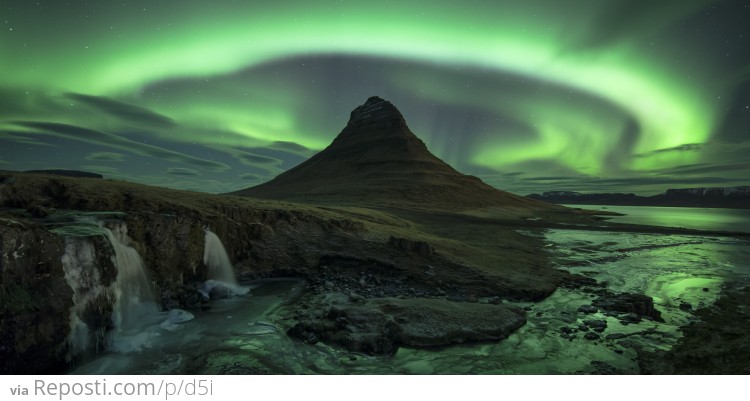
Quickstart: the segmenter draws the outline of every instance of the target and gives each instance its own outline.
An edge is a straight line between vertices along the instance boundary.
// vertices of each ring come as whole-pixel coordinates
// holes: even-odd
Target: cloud
[[[722,164],[710,164],[704,163],[674,167],[670,169],[666,169],[659,173],[659,175],[682,174],[697,174],[719,172],[750,170],[750,163],[744,163]]]
[[[603,185],[629,186],[650,185],[662,185],[666,186],[679,184],[702,185],[708,182],[717,184],[722,183],[732,183],[747,180],[741,179],[718,177],[635,177],[631,178],[619,178],[599,179],[591,181]]]
[[[285,162],[280,159],[255,153],[249,152],[241,148],[217,145],[212,145],[211,148],[227,153],[236,159],[242,164],[249,167],[252,167],[260,171],[266,172],[272,175],[276,175],[284,171],[279,166]],[[256,151],[261,151],[265,148],[252,148]]]
[[[184,176],[196,176],[200,175],[200,172],[196,170],[187,168],[168,168],[164,173],[166,174]]]
[[[283,162],[279,159],[245,152],[239,151],[235,156],[243,163],[251,166],[260,165],[278,166]]]
[[[522,180],[529,181],[572,181],[579,180],[582,178],[580,177],[558,176],[551,176],[547,177],[535,177],[525,178]]]
[[[258,181],[262,179],[263,178],[261,175],[257,174],[249,173],[244,173],[246,174],[242,174],[238,177],[242,180],[254,181]]]
[[[56,147],[56,145],[48,143],[37,141],[28,137],[28,135],[41,135],[40,133],[20,132],[9,130],[0,130],[0,140],[6,140],[22,144],[34,146],[41,146]]]
[[[116,135],[86,128],[67,124],[47,122],[19,121],[14,123],[17,125],[43,131],[37,134],[56,136],[119,149],[127,151],[143,156],[149,156],[166,160],[190,164],[209,169],[213,171],[225,171],[231,169],[227,164],[199,158],[185,154],[152,145],[136,142],[126,138]]]
[[[656,149],[656,150],[634,155],[633,157],[643,158],[661,154],[676,152],[693,152],[702,150],[705,144],[695,143],[685,144],[669,148]]]
[[[174,121],[170,118],[152,111],[143,107],[138,106],[105,97],[87,95],[76,93],[66,93],[64,96],[68,98],[85,104],[93,108],[116,117],[126,122],[160,128],[170,128],[176,125]]]
[[[116,168],[108,166],[88,165],[84,166],[80,166],[80,170],[92,172],[104,175],[113,176],[118,176],[122,173]]]
[[[86,160],[95,161],[120,162],[124,161],[124,155],[120,153],[112,152],[94,152],[86,156]]]
[[[274,141],[269,147],[273,149],[285,151],[298,154],[305,156],[311,156],[315,151],[304,146],[294,142],[284,141]]]

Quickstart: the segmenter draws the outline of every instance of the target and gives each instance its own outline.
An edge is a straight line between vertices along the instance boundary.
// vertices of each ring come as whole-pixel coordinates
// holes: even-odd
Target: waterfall
[[[65,252],[61,259],[65,275],[66,282],[73,291],[73,305],[70,310],[70,332],[67,340],[70,348],[67,357],[69,361],[77,355],[81,354],[90,348],[92,340],[98,351],[100,343],[104,342],[105,336],[103,327],[93,331],[84,320],[86,310],[92,307],[96,307],[95,300],[101,296],[109,298],[110,292],[101,284],[100,275],[95,262],[95,250],[93,245],[87,237],[66,237],[65,242]]]
[[[114,286],[115,301],[113,319],[115,327],[118,332],[123,332],[139,326],[139,321],[143,318],[158,312],[158,308],[148,279],[143,261],[137,251],[129,245],[132,241],[127,235],[127,227],[124,223],[114,227],[114,231],[104,228],[104,233],[112,246],[115,254],[114,262],[118,272]]]
[[[206,230],[203,261],[208,268],[208,279],[204,285],[203,292],[205,296],[218,297],[223,298],[238,295],[243,295],[247,293],[248,289],[239,286],[235,277],[234,270],[227,253],[219,237],[214,233],[207,229]]]
[[[221,241],[217,235],[209,230],[206,230],[203,262],[208,266],[208,278],[214,280],[220,281],[232,285],[238,285],[235,277],[233,268],[226,251]]]
[[[65,280],[74,292],[73,305],[70,310],[70,333],[68,337],[69,350],[67,359],[71,360],[89,350],[99,350],[103,344],[116,351],[137,351],[148,345],[153,334],[143,329],[149,325],[153,325],[153,320],[160,317],[143,261],[137,251],[129,245],[132,241],[127,234],[127,226],[121,223],[113,226],[112,230],[93,224],[84,236],[69,235],[65,236],[65,252],[61,259],[65,274]],[[93,235],[102,235],[111,247],[113,264],[116,271],[116,278],[110,277],[108,284],[103,283],[102,274],[104,267],[97,264],[97,250]],[[111,322],[103,318],[108,318],[111,309]]]

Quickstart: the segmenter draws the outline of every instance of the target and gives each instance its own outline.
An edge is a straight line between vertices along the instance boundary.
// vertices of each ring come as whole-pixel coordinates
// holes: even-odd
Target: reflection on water
[[[401,349],[392,357],[362,355],[324,344],[307,345],[286,337],[278,312],[284,302],[294,298],[304,285],[297,280],[255,282],[249,296],[213,302],[211,310],[195,313],[195,319],[181,324],[178,330],[164,331],[154,322],[145,322],[143,331],[152,334],[152,349],[138,353],[107,353],[79,367],[74,373],[185,373],[244,374],[263,372],[278,373],[377,374],[538,374],[579,373],[638,373],[636,348],[668,349],[680,339],[679,327],[693,318],[685,303],[694,308],[711,304],[725,282],[750,282],[750,243],[745,240],[691,236],[551,230],[545,234],[552,259],[557,267],[607,282],[611,291],[644,293],[654,298],[666,322],[644,321],[638,324],[623,324],[617,318],[598,313],[585,315],[577,311],[580,306],[591,303],[591,295],[562,287],[541,303],[518,303],[528,308],[528,323],[507,339],[499,342],[461,345],[436,349]],[[606,319],[607,327],[598,340],[583,339],[583,332],[575,333],[572,339],[561,337],[561,329],[579,327],[584,319]]]
[[[721,285],[728,282],[746,282],[750,276],[750,243],[745,239],[656,234],[591,232],[582,231],[552,230],[546,235],[550,242],[548,246],[556,256],[553,260],[559,267],[574,273],[589,276],[607,284],[608,288],[616,292],[642,293],[652,297],[667,322],[677,325],[686,323],[691,314],[685,311],[687,304],[694,308],[710,304],[714,301],[720,290]]]
[[[610,221],[621,223],[651,225],[660,226],[722,231],[750,232],[750,209],[691,208],[679,207],[620,206],[576,205],[565,205],[569,207],[596,210],[605,210],[624,214],[624,216],[613,216]]]

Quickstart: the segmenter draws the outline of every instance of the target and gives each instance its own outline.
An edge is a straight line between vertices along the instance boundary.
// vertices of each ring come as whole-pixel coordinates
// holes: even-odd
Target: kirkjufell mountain
[[[460,173],[430,152],[422,140],[412,133],[400,111],[391,103],[374,95],[352,111],[348,124],[329,146],[306,161],[266,183],[236,192],[236,195],[317,203],[353,204],[357,205],[429,209],[466,209],[497,206],[521,209],[546,209],[554,206],[499,190],[486,184],[476,177]]]

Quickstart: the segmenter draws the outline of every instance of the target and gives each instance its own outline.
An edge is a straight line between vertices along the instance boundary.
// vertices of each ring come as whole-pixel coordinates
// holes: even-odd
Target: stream
[[[583,314],[577,308],[591,303],[593,295],[572,289],[560,288],[540,303],[516,303],[527,309],[528,323],[508,338],[500,342],[464,344],[434,349],[400,348],[394,356],[371,356],[350,352],[342,348],[321,343],[311,345],[289,338],[282,329],[281,311],[286,303],[293,302],[305,291],[305,282],[293,279],[277,279],[239,283],[248,293],[239,292],[237,297],[214,301],[207,311],[191,311],[196,318],[164,329],[162,324],[169,315],[165,312],[153,313],[139,323],[139,347],[124,347],[120,343],[71,370],[75,374],[242,374],[265,373],[300,374],[506,374],[639,373],[636,349],[667,350],[680,339],[680,327],[693,320],[693,309],[712,305],[724,285],[750,285],[750,241],[731,238],[652,234],[590,232],[575,230],[548,230],[545,234],[547,251],[558,268],[606,282],[610,291],[644,293],[653,298],[665,322],[644,320],[636,324],[624,324],[615,317],[603,313]],[[607,320],[607,327],[597,340],[585,339],[583,330],[576,332],[585,319]],[[572,328],[573,335],[561,336],[563,328]]]

